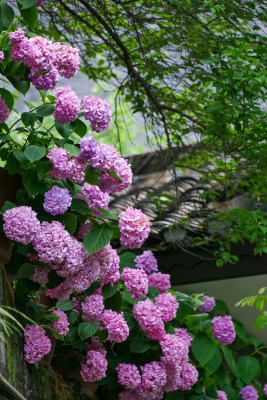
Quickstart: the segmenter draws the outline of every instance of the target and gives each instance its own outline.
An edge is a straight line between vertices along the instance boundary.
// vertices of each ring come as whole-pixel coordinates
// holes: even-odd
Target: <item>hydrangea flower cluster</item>
[[[20,206],[8,210],[3,214],[4,224],[3,228],[6,236],[10,239],[21,243],[26,244],[30,243],[40,228],[40,223],[36,216],[37,216],[36,212],[31,209],[33,208],[26,206]]]
[[[1,98],[1,95],[0,97],[0,124],[4,123],[8,118],[10,114],[10,111],[6,104],[4,99]]]
[[[258,392],[253,386],[249,385],[247,385],[241,389],[240,393],[242,400],[257,400],[258,398]]]
[[[142,269],[149,275],[150,274],[158,271],[158,266],[157,261],[155,257],[152,252],[153,251],[148,250],[146,251],[136,257],[134,262],[137,268]]]
[[[46,355],[50,352],[51,348],[51,342],[49,338],[45,334],[45,330],[41,326],[31,325],[26,325],[24,336],[25,340],[24,349],[25,359],[28,363],[33,364],[39,361]]]
[[[149,235],[151,223],[142,211],[138,209],[134,209],[133,207],[128,207],[126,210],[121,212],[119,216],[119,226],[121,234],[121,243],[130,248],[140,248]]]
[[[132,182],[132,172],[131,168],[126,159],[119,157],[113,165],[112,170],[118,175],[121,180],[111,176],[107,173],[102,174],[99,178],[98,183],[101,190],[110,194],[114,194],[114,193],[122,191],[130,186]]]
[[[72,300],[74,303],[72,311],[78,313],[81,311],[81,305],[82,301],[74,297],[72,297]]]
[[[204,295],[202,299],[206,302],[200,306],[197,311],[201,313],[207,313],[211,311],[215,306],[216,305],[214,297],[205,296]]]
[[[62,86],[54,90],[56,101],[56,106],[55,110],[53,114],[56,120],[61,124],[68,124],[73,121],[74,121],[78,114],[80,109],[80,101],[78,97],[74,91],[72,91],[70,87],[66,86]]]
[[[135,389],[141,382],[141,376],[137,366],[134,364],[130,364],[122,363],[117,366],[116,371],[117,369],[118,379],[119,383],[125,387],[127,389]]]
[[[48,279],[48,273],[51,271],[47,268],[41,267],[36,267],[35,270],[34,274],[30,277],[31,280],[38,283],[42,286],[46,285],[47,284],[49,280]]]
[[[98,97],[94,97],[91,93],[83,98],[82,103],[83,111],[85,119],[90,121],[92,130],[99,132],[106,130],[108,128],[111,118],[112,113],[109,109],[109,105],[105,100]]]
[[[141,367],[142,373],[142,378],[140,388],[139,386],[138,391],[142,396],[142,397],[146,399],[151,400],[162,398],[163,392],[163,388],[167,381],[166,372],[164,368],[162,367],[161,362],[153,361]]]
[[[146,273],[142,270],[137,270],[130,268],[127,267],[123,269],[122,275],[121,275],[126,287],[130,292],[131,293],[131,297],[135,300],[137,300],[141,297],[147,296],[146,295],[148,291],[148,279]]]
[[[46,296],[48,296],[52,298],[56,298],[61,301],[69,299],[70,296],[73,290],[72,288],[68,286],[65,282],[63,282],[58,286],[52,289],[47,289],[45,292]]]
[[[161,314],[161,317],[163,321],[168,322],[175,318],[179,305],[177,301],[175,296],[170,293],[161,293],[156,297],[155,302],[156,307],[160,310]]]
[[[82,264],[78,270],[73,274],[67,277],[64,283],[77,292],[80,293],[84,291],[91,286],[91,284],[95,281],[96,281],[99,276],[100,271],[99,264],[95,262],[94,261],[93,257],[89,256],[86,256]]]
[[[125,320],[122,312],[119,314],[114,311],[110,310],[105,310],[103,314],[102,315],[102,319],[104,326],[104,328],[108,330],[108,336],[107,340],[112,341],[117,343],[124,342],[127,338],[129,335],[129,328]]]
[[[175,328],[175,336],[177,336],[183,340],[187,345],[189,348],[193,339],[187,332],[187,330],[183,328]]]
[[[78,198],[83,200],[88,204],[89,208],[93,210],[92,215],[97,216],[101,214],[101,211],[97,210],[98,207],[102,208],[106,210],[108,209],[109,200],[109,196],[108,194],[101,191],[98,186],[92,185],[88,183],[85,183],[82,187],[82,194],[78,194],[77,197]]]
[[[72,198],[69,191],[66,189],[61,188],[55,185],[56,186],[53,186],[51,190],[47,191],[45,194],[45,200],[43,205],[44,209],[52,215],[63,214],[66,212],[72,201]]]
[[[104,353],[100,351],[93,350],[89,350],[87,354],[86,361],[82,364],[81,369],[81,375],[83,380],[87,382],[92,382],[100,380],[104,377],[105,377],[108,364],[107,360]]]
[[[198,378],[198,372],[196,368],[192,364],[188,363],[182,365],[181,378],[178,388],[182,390],[190,390],[195,383],[197,382]]]
[[[235,339],[236,335],[234,325],[232,321],[232,317],[231,316],[219,317],[221,316],[217,317],[214,317],[212,321],[213,326],[212,327],[213,335],[216,340],[223,344],[228,344],[232,343]]]
[[[59,317],[59,319],[54,321],[51,325],[54,330],[59,334],[64,337],[66,336],[69,331],[69,324],[67,316],[63,311],[59,310],[54,310],[51,315],[55,315]]]
[[[38,90],[43,89],[43,90],[54,89],[59,79],[59,76],[69,79],[75,75],[79,68],[80,59],[79,59],[78,50],[70,46],[62,45],[59,42],[53,43],[40,36],[36,36],[32,38],[28,39],[22,30],[18,29],[18,30],[9,34],[10,41],[13,45],[11,51],[11,55],[14,61],[22,62],[31,69],[29,76],[29,78]],[[38,0],[36,4],[42,5],[45,0]]]
[[[263,388],[263,392],[266,398],[267,398],[267,384],[264,384]]]
[[[141,327],[146,333],[148,338],[154,340],[161,340],[165,336],[165,332],[164,323],[161,317],[161,312],[154,304],[150,299],[143,300],[145,301],[140,301],[134,305],[133,310],[134,316],[137,321]]]
[[[217,391],[217,400],[228,400],[227,397],[226,393],[224,391],[218,390]]]
[[[4,59],[4,52],[2,51],[0,51],[0,62],[1,64]]]
[[[148,274],[149,286],[156,287],[159,291],[161,293],[165,293],[171,286],[170,280],[170,276],[169,274],[165,274],[158,272]]]
[[[80,224],[78,231],[76,235],[76,238],[79,240],[83,240],[87,234],[91,231],[93,227],[88,220],[83,223]]]
[[[85,321],[95,321],[99,320],[104,309],[104,300],[102,295],[100,294],[93,294],[93,295],[86,297],[85,296],[84,302],[81,303],[82,313],[82,319]]]
[[[177,336],[172,334],[165,334],[165,335],[160,341],[160,345],[164,356],[164,360],[168,362],[177,362],[181,364],[189,361],[188,360],[189,347],[186,342]]]
[[[169,362],[168,363],[164,357],[161,361],[161,365],[165,368],[167,381],[164,387],[164,392],[168,393],[168,392],[172,391],[176,391],[180,382],[180,376],[182,368],[182,366],[177,363]]]
[[[82,138],[81,137],[80,143],[81,155],[80,153],[81,158],[85,159],[85,160],[89,159],[93,157],[97,151],[99,146],[98,142],[94,139],[90,132],[88,132],[87,135]]]
[[[86,164],[86,160],[84,160],[78,156],[76,156],[69,158],[67,151],[62,148],[53,147],[47,156],[50,160],[53,166],[54,167],[50,170],[50,174],[57,180],[68,179],[75,183],[82,183],[84,179],[85,173]]]

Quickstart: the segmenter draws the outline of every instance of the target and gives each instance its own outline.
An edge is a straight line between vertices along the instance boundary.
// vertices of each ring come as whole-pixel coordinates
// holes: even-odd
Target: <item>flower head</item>
[[[141,376],[137,366],[134,364],[130,364],[122,363],[117,366],[116,371],[117,369],[118,379],[119,383],[128,389],[135,389],[141,382]]]
[[[122,274],[122,278],[124,282],[126,287],[130,292],[133,299],[137,300],[141,297],[147,296],[146,295],[148,291],[148,280],[147,276],[145,272],[141,270],[138,270],[126,267],[125,269],[124,267]]]
[[[104,326],[104,328],[108,330],[108,336],[107,340],[112,341],[117,343],[124,342],[127,338],[129,335],[129,328],[125,320],[124,319],[123,313],[118,314],[114,311],[110,310],[105,310],[103,314],[102,315],[102,319]]]
[[[152,252],[153,251],[148,250],[146,251],[145,251],[134,259],[136,260],[134,261],[137,268],[142,269],[149,275],[150,274],[158,271],[158,266],[157,261],[155,257]]]
[[[27,325],[25,329],[24,338],[25,338],[24,353],[25,360],[29,363],[32,364],[41,360],[44,356],[50,352],[51,348],[51,342],[49,338],[45,335],[45,331],[41,326],[31,325]]]
[[[227,400],[227,396],[225,392],[220,390],[217,390],[217,400]]]
[[[78,195],[77,198],[79,198],[83,200],[88,204],[89,208],[93,210],[93,211],[92,215],[96,216],[101,214],[101,211],[97,210],[98,207],[102,208],[106,210],[108,209],[109,200],[109,196],[108,194],[101,191],[98,186],[92,185],[88,183],[84,183],[82,187],[82,194]]]
[[[9,35],[9,39],[12,44],[15,44],[21,42],[25,37],[25,32],[23,30],[19,29],[15,31],[10,33]]]
[[[85,321],[95,321],[99,320],[104,309],[104,299],[102,295],[100,294],[93,294],[93,295],[86,297],[85,296],[84,302],[81,303],[82,311],[82,319]]]
[[[108,363],[104,353],[102,352],[94,350],[89,350],[87,354],[86,361],[82,364],[81,371],[81,375],[83,380],[87,382],[94,382],[100,380],[104,377],[105,377],[108,364]]]
[[[7,106],[4,99],[1,98],[1,95],[0,98],[0,122],[1,124],[5,122],[8,118],[10,114],[10,110]]]
[[[156,287],[159,291],[161,293],[165,293],[171,287],[170,280],[170,275],[168,274],[164,274],[159,272],[155,272],[148,275],[149,285],[150,286]]]
[[[190,390],[195,383],[197,382],[198,378],[198,372],[196,368],[191,364],[190,363],[186,363],[182,365],[181,378],[181,380],[179,384],[179,389],[184,390]]]
[[[40,223],[36,216],[37,215],[35,211],[33,211],[31,207],[24,206],[20,206],[8,210],[3,214],[4,223],[3,227],[5,234],[9,239],[14,240],[21,243],[26,244],[30,243],[40,228]]]
[[[138,387],[138,391],[145,399],[151,400],[158,399],[158,395],[163,393],[162,387],[167,383],[166,370],[162,366],[160,362],[153,361],[141,367],[142,373],[142,379],[141,384],[139,389]]]
[[[81,155],[80,153],[81,158],[85,159],[86,160],[92,158],[95,154],[99,146],[98,142],[94,139],[90,132],[88,132],[88,134],[82,138],[81,137],[80,143]]]
[[[121,212],[119,216],[119,226],[121,234],[121,243],[130,248],[138,248],[142,245],[149,235],[151,223],[146,216],[142,211],[138,209],[134,209],[133,207],[128,207],[125,211]]]
[[[202,313],[206,313],[211,311],[215,306],[216,305],[214,297],[205,296],[204,295],[202,299],[206,302],[200,306],[197,311]]]
[[[100,189],[104,192],[113,194],[117,192],[120,192],[127,188],[131,185],[132,181],[132,171],[130,166],[124,158],[120,157],[115,162],[112,170],[120,177],[121,181],[113,177],[106,173],[100,176],[98,181]]]
[[[189,348],[185,342],[182,339],[175,335],[171,334],[166,334],[160,341],[160,346],[161,346],[164,357],[164,359],[168,362],[177,362],[181,364],[188,361],[188,358]]]
[[[54,92],[56,99],[56,106],[55,110],[53,114],[56,120],[61,124],[65,124],[65,123],[69,124],[70,122],[74,121],[78,114],[80,109],[80,101],[78,97],[75,93],[71,88],[66,86],[58,87]]]
[[[79,68],[80,61],[79,54],[79,50],[70,46],[60,44],[62,43],[57,42],[53,44],[53,50],[55,54],[55,58],[54,65],[55,67],[58,71],[60,75],[61,76],[68,79],[74,77]]]
[[[163,321],[161,317],[161,313],[150,299],[143,300],[145,301],[140,301],[134,305],[133,310],[134,316],[143,330],[146,332],[148,338],[154,340],[162,340],[165,335],[165,330]]]
[[[55,316],[61,317],[57,320],[56,320],[51,324],[52,328],[62,336],[65,337],[69,331],[69,324],[67,316],[63,311],[59,310],[54,310],[52,313],[52,315],[57,315]]]
[[[45,193],[44,209],[52,215],[63,214],[66,212],[72,201],[72,198],[69,191],[66,189],[61,188],[55,185],[50,190]]]
[[[36,88],[38,90],[45,90],[45,91],[54,89],[59,80],[59,75],[56,69],[52,68],[45,75],[41,74],[29,74],[29,78],[31,82]]]
[[[253,386],[249,385],[247,385],[241,389],[240,393],[242,400],[257,400],[258,398],[258,392]]]
[[[179,304],[177,301],[175,296],[170,293],[162,293],[157,296],[155,300],[155,303],[157,307],[161,312],[161,316],[163,321],[167,322],[172,320],[172,319],[176,317],[177,309],[178,311]]]
[[[219,317],[214,317],[212,321],[213,326],[212,327],[213,335],[216,340],[223,344],[228,344],[232,343],[235,339],[236,336],[235,331],[234,325],[232,321],[232,317],[231,316]]]
[[[103,131],[107,129],[109,125],[111,117],[111,110],[109,110],[109,104],[104,100],[98,97],[94,97],[91,93],[89,95],[83,98],[82,103],[83,111],[85,119],[90,121],[91,127],[94,131],[99,132]]]

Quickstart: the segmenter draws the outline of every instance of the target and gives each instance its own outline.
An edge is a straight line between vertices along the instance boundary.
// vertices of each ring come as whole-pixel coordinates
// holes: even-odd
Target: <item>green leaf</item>
[[[17,0],[19,4],[20,3],[22,5],[22,9],[26,9],[32,7],[34,4],[35,6],[36,0]]]
[[[122,302],[122,297],[119,291],[117,291],[112,297],[106,298],[104,302],[105,308],[106,309],[110,309],[119,313],[121,312]]]
[[[239,371],[234,359],[233,355],[231,351],[228,347],[222,346],[220,346],[221,349],[223,353],[225,359],[227,363],[227,364],[236,377],[239,377]]]
[[[13,150],[13,153],[16,158],[20,163],[23,166],[21,167],[25,167],[28,163],[29,165],[29,161],[25,156],[23,152],[17,150]]]
[[[29,263],[24,263],[19,269],[17,273],[20,277],[25,278],[27,278],[33,275],[34,273],[35,267],[34,265]]]
[[[4,206],[3,204],[2,211],[5,212],[7,210],[17,207],[17,205],[9,201],[5,201]]]
[[[81,339],[84,340],[92,336],[96,333],[98,329],[98,325],[94,323],[90,322],[81,322],[83,323],[79,324],[78,331],[78,333]]]
[[[28,145],[30,146],[27,146],[24,152],[25,155],[29,161],[34,162],[40,159],[45,156],[46,152],[46,148],[44,147],[37,146],[33,145]]]
[[[110,241],[113,235],[113,230],[106,224],[102,224],[92,229],[85,237],[83,241],[84,246],[88,254],[89,255],[94,253],[100,250],[106,246]]]
[[[267,354],[263,354],[262,357],[262,364],[263,372],[265,376],[266,380],[267,378]]]
[[[58,286],[62,283],[64,282],[65,278],[58,275],[55,270],[51,270],[48,274],[48,280],[49,280],[47,284],[46,285],[48,289],[52,289]]]
[[[80,341],[80,338],[78,334],[78,327],[71,327],[65,339],[65,343],[63,344],[69,345],[67,344],[72,344],[72,345]]]
[[[29,8],[20,10],[22,16],[25,22],[30,28],[32,30],[34,30],[37,24],[38,20],[38,11],[36,6],[34,5]]]
[[[78,134],[81,137],[85,136],[87,132],[87,128],[86,124],[79,119],[76,119],[75,122],[75,127],[74,132]]]
[[[28,91],[30,87],[30,82],[28,81],[22,80],[18,80],[13,78],[9,78],[10,81],[14,87],[16,89],[25,96]]]
[[[130,346],[130,351],[134,353],[143,353],[150,349],[150,345],[149,341],[142,336],[138,337],[135,337],[131,343]]]
[[[54,111],[55,109],[54,105],[48,104],[44,104],[40,106],[35,110],[35,114],[40,117],[43,117],[51,115]]]
[[[64,311],[69,311],[73,309],[74,303],[72,300],[65,300],[63,301],[57,301],[56,306],[57,309]]]
[[[46,176],[48,172],[52,169],[52,164],[50,160],[48,159],[41,159],[37,164],[36,170],[37,174],[37,175],[39,179],[40,180]]]
[[[134,262],[135,258],[136,258],[136,254],[135,254],[131,252],[124,252],[120,257],[120,274],[125,267],[132,268],[136,268],[136,266]]]
[[[72,210],[77,212],[81,214],[88,214],[92,211],[84,201],[80,199],[73,199],[71,204],[71,208]]]
[[[225,369],[223,365],[221,365],[213,374],[213,376],[220,386],[223,386],[225,384],[226,378],[226,374]]]
[[[0,88],[0,93],[1,97],[4,99],[6,106],[9,108],[10,112],[13,108],[14,104],[14,98],[12,94],[7,90],[3,88]]]
[[[12,8],[6,4],[5,3],[0,5],[0,27],[2,31],[5,30],[7,30],[12,23],[14,18],[14,12]]]
[[[206,336],[199,336],[194,339],[191,345],[191,347],[193,354],[202,366],[206,364],[213,356],[215,351],[216,346],[210,338]]]
[[[80,314],[76,312],[71,312],[68,318],[70,324],[73,325],[76,321],[78,318]]]
[[[25,127],[35,124],[33,123],[37,120],[37,116],[34,114],[30,112],[25,112],[21,114],[21,119]]]
[[[65,212],[61,219],[61,222],[64,226],[67,231],[72,235],[76,231],[77,225],[77,219],[78,219],[77,215],[74,214],[69,212]]]
[[[93,185],[97,185],[98,183],[98,181],[99,175],[94,172],[90,170],[86,170],[85,173],[85,181],[88,183]]]
[[[102,219],[114,220],[118,220],[119,218],[118,214],[110,213],[106,212],[106,213],[101,214],[96,217]],[[101,207],[97,207],[100,212],[101,211],[103,210],[99,210],[100,208]]]
[[[108,284],[103,286],[102,290],[102,294],[105,300],[106,299],[112,297],[117,292],[118,288],[118,283],[115,283],[113,287],[111,287],[109,283]]]
[[[56,129],[61,136],[67,139],[71,134],[72,132],[69,126],[70,125],[65,125],[61,124],[56,121],[55,120],[55,125]]]
[[[211,359],[205,364],[205,368],[206,368],[212,373],[214,373],[220,366],[222,362],[222,356],[219,347],[217,347],[216,346],[215,351]]]
[[[69,157],[76,156],[74,155],[79,155],[81,152],[80,148],[79,148],[76,146],[69,144],[65,144],[64,146],[65,150],[69,153]]]
[[[260,366],[259,362],[256,358],[247,356],[243,356],[238,360],[237,364],[240,378],[248,385],[249,385],[253,378],[257,376]]]
[[[106,173],[108,174],[112,177],[120,181],[120,182],[124,182],[123,181],[115,171],[111,171]]]
[[[10,152],[7,157],[7,160],[5,168],[6,168],[11,175],[13,175],[17,173],[20,167],[20,165],[18,161],[14,155],[13,152]]]

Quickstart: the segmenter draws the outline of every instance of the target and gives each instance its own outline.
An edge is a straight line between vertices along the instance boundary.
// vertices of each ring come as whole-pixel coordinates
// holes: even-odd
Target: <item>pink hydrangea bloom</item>
[[[89,159],[94,156],[99,146],[98,142],[95,140],[91,134],[91,132],[88,132],[88,134],[82,138],[81,137],[80,143],[81,155],[80,153],[81,158],[85,159],[85,160]]]
[[[82,266],[76,273],[71,275],[72,276],[67,277],[65,281],[67,285],[77,292],[80,293],[89,288],[94,281],[96,281],[99,276],[100,270],[99,264],[98,263],[94,261],[93,257],[90,255],[91,256],[86,256],[83,262]]]
[[[120,177],[122,181],[115,178],[106,173],[101,175],[98,180],[99,188],[104,192],[113,194],[117,192],[120,192],[127,188],[131,185],[132,181],[132,171],[130,166],[124,158],[120,157],[115,162],[113,167],[113,171]]]
[[[21,42],[25,37],[25,32],[23,30],[19,29],[15,31],[10,33],[9,35],[9,39],[12,44],[15,44]]]
[[[45,90],[45,91],[54,89],[59,80],[59,75],[57,71],[53,67],[49,72],[44,75],[35,74],[29,74],[29,78],[31,82],[35,87],[38,90]]]
[[[242,400],[256,400],[260,397],[258,397],[258,392],[253,386],[249,385],[247,385],[241,389],[240,393]]]
[[[59,267],[61,268],[57,268],[57,273],[62,276],[67,277],[71,275],[79,273],[80,269],[82,269],[84,264],[84,260],[87,254],[82,243],[78,241],[73,237],[70,236],[68,243],[66,243],[67,248],[67,252],[65,257],[64,260],[64,264]]]
[[[33,253],[28,253],[27,256],[29,260],[33,263],[36,261],[38,261],[38,257],[37,254]]]
[[[177,390],[181,379],[180,376],[182,368],[182,367],[179,363],[175,362],[167,362],[165,358],[163,357],[161,361],[161,366],[165,369],[167,381],[163,389],[166,393]]]
[[[204,295],[202,299],[206,302],[200,306],[197,311],[203,313],[207,313],[211,311],[215,306],[216,305],[214,297],[205,296]]]
[[[105,310],[103,314],[102,315],[102,319],[104,326],[104,328],[108,330],[108,336],[107,340],[112,341],[117,343],[124,342],[127,338],[129,335],[129,328],[125,320],[124,319],[123,313],[118,314],[117,312],[110,310]]]
[[[70,122],[74,121],[78,114],[80,109],[80,101],[78,97],[75,93],[71,88],[66,86],[63,86],[55,89],[54,94],[56,98],[56,106],[55,110],[53,114],[56,120],[61,124],[65,124],[65,123],[69,124]]]
[[[104,274],[102,278],[102,285],[107,284],[109,283],[112,288],[119,279],[120,278],[119,267],[120,259],[118,255],[116,250],[111,248],[110,260],[108,266],[108,270]],[[102,266],[103,268],[103,263]]]
[[[101,343],[98,336],[94,336],[92,337],[91,338],[91,344],[88,344],[86,345],[87,351],[92,350],[94,350],[100,352],[104,355],[106,356],[107,352],[102,342]]]
[[[36,36],[29,39],[29,43],[31,48],[31,59],[28,61],[22,60],[22,62],[31,68],[31,74],[40,73],[49,71],[52,67],[55,58],[52,45],[52,42],[40,36]]]
[[[162,388],[163,388],[167,381],[166,372],[165,368],[162,367],[161,362],[153,361],[141,367],[142,373],[142,379],[140,387],[139,386],[138,391],[146,400],[152,400],[160,398],[159,395],[162,396],[163,392]]]
[[[188,361],[188,356],[189,348],[185,342],[185,341],[180,338],[177,336],[170,334],[166,334],[163,339],[160,340],[160,344],[164,357],[164,359],[168,362],[177,362],[181,364]]]
[[[190,347],[191,343],[193,339],[187,332],[187,330],[182,328],[175,328],[175,336],[177,336],[185,342],[188,347]]]
[[[50,352],[51,348],[51,342],[49,338],[45,334],[45,330],[41,326],[31,325],[26,325],[24,336],[25,340],[24,349],[24,358],[28,363],[33,364],[41,360],[44,356]]]
[[[56,298],[61,301],[69,299],[73,289],[70,287],[64,282],[58,286],[52,289],[47,289],[45,292],[46,296],[48,296],[52,298]]]
[[[196,368],[191,364],[190,363],[186,363],[182,365],[181,378],[181,380],[179,384],[179,389],[184,390],[190,390],[195,383],[197,382],[198,378],[198,372]]]
[[[10,114],[10,111],[6,104],[4,99],[1,98],[1,95],[0,97],[0,124],[4,123],[8,118]]]
[[[263,392],[266,398],[267,398],[267,384],[264,384],[263,388]]]
[[[227,396],[225,392],[220,390],[217,390],[217,400],[227,400]]]
[[[51,323],[52,328],[62,336],[65,337],[69,331],[69,324],[67,316],[63,311],[59,310],[54,310],[52,313],[52,315],[56,315],[60,317],[58,320],[53,321],[52,325]]]
[[[42,286],[46,285],[48,282],[48,273],[51,271],[47,268],[39,267],[34,269],[36,270],[35,271],[34,274],[29,278],[33,281],[38,283]]]
[[[81,159],[79,155],[76,156],[72,157],[71,157],[69,161],[69,164],[71,169],[70,173],[68,177],[69,180],[75,183],[81,184],[84,181],[86,164],[86,160]]]
[[[18,41],[12,46],[11,51],[11,55],[14,61],[19,62],[23,62],[26,66],[31,67],[32,63],[33,53],[33,49],[30,43],[29,39],[26,38],[26,37],[21,40],[20,38],[19,40],[19,34],[16,40],[15,38],[13,39]]]
[[[112,249],[112,248],[109,242],[104,248],[93,254],[92,255],[93,259],[99,264],[100,268],[100,273],[101,277],[110,270],[111,265],[113,261],[114,256],[116,256],[116,259],[118,263],[120,262],[116,250]]]
[[[212,327],[213,335],[216,340],[223,344],[228,344],[232,343],[235,339],[236,336],[235,329],[234,325],[232,321],[232,317],[231,316],[219,317],[214,317],[212,321],[213,326]]]
[[[77,198],[79,198],[83,200],[87,203],[89,208],[93,210],[93,211],[92,215],[96,216],[101,214],[101,211],[97,210],[98,206],[106,210],[108,209],[109,200],[109,196],[108,194],[101,191],[98,186],[95,186],[88,183],[84,183],[82,187],[82,193],[81,195],[77,195]]]
[[[162,293],[157,296],[155,300],[155,303],[157,307],[160,311],[161,313],[161,317],[163,321],[168,322],[172,320],[172,319],[176,317],[177,309],[178,311],[179,304],[177,301],[175,296],[170,293]]]
[[[135,264],[137,268],[142,269],[149,275],[150,274],[158,271],[158,266],[157,261],[155,257],[152,252],[153,251],[148,250],[146,251],[145,251],[140,255],[135,258]]]
[[[69,163],[69,157],[67,152],[65,149],[61,148],[53,147],[47,156],[51,162],[53,166],[52,170],[50,172],[52,176],[56,179],[60,180],[63,179],[67,179],[71,173],[72,169],[71,165]]]
[[[111,118],[112,113],[109,109],[109,104],[104,100],[98,97],[94,97],[91,93],[83,98],[82,103],[83,111],[85,119],[90,121],[91,127],[94,131],[99,132],[106,130],[108,128]]]
[[[91,164],[93,168],[97,168],[104,172],[109,172],[113,170],[113,167],[117,160],[122,157],[120,155],[114,146],[101,143],[95,150],[89,158]]]
[[[131,364],[121,363],[116,368],[118,376],[118,382],[126,388],[129,389],[135,389],[141,382],[141,376],[137,366],[135,364]]]
[[[4,58],[4,52],[2,51],[0,51],[0,62],[1,64]]]
[[[83,380],[87,382],[94,382],[100,380],[105,377],[108,364],[105,355],[101,352],[93,350],[89,350],[87,354],[86,361],[82,364],[81,371],[81,375]]]
[[[36,212],[31,209],[33,208],[26,206],[19,206],[5,211],[3,215],[4,223],[3,227],[5,234],[9,239],[14,240],[21,243],[26,244],[30,243],[40,228],[40,223],[36,216]]]
[[[128,207],[126,210],[121,212],[119,216],[119,226],[121,234],[121,238],[120,239],[121,243],[130,248],[138,248],[142,245],[149,235],[151,223],[146,216],[142,211],[138,209],[134,209],[133,207]]]
[[[88,220],[86,221],[80,225],[77,233],[76,238],[79,240],[83,240],[87,234],[91,231],[93,227]]]
[[[140,301],[134,305],[133,310],[134,316],[143,330],[146,332],[148,338],[155,340],[162,340],[165,335],[165,330],[163,321],[161,317],[161,313],[150,299],[146,299],[145,301]]]
[[[72,311],[78,313],[81,311],[81,305],[82,301],[74,297],[72,297],[72,300],[74,303]]]
[[[43,206],[44,206],[44,209],[52,215],[63,214],[66,212],[72,201],[72,198],[69,191],[66,189],[61,188],[55,185],[50,190],[45,193],[45,198]]]
[[[126,287],[130,292],[133,299],[137,300],[141,297],[147,296],[146,295],[148,291],[148,280],[147,275],[144,271],[140,270],[138,270],[127,267],[123,269],[122,275],[121,275]]]
[[[53,48],[55,55],[55,60],[54,65],[55,67],[58,71],[61,76],[68,79],[74,77],[79,68],[80,61],[79,54],[79,50],[70,46],[64,45],[58,42],[57,42],[53,44]]]
[[[156,288],[158,289],[160,293],[165,293],[171,287],[170,280],[170,276],[169,274],[165,274],[158,272],[156,272],[149,275],[148,274],[149,286],[157,287]]]
[[[144,397],[138,394],[136,390],[125,390],[119,394],[119,400],[144,400]]]
[[[85,297],[84,301],[81,305],[82,309],[82,319],[85,321],[95,321],[99,320],[104,309],[104,299],[102,295],[100,294],[93,294],[93,295],[86,297]]]

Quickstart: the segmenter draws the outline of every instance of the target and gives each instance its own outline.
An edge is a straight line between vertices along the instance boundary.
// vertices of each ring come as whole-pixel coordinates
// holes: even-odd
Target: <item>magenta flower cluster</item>
[[[106,210],[108,209],[109,200],[109,196],[108,194],[101,191],[98,186],[92,185],[88,183],[84,183],[82,187],[82,194],[78,194],[77,197],[78,198],[83,200],[88,204],[89,208],[93,210],[92,215],[97,216],[101,214],[101,211],[97,210],[98,207],[102,208]]]
[[[161,340],[165,336],[165,332],[164,323],[161,317],[161,312],[154,304],[150,299],[143,300],[145,301],[140,301],[134,305],[133,310],[134,316],[137,321],[143,330],[145,331],[148,338],[154,340]]]
[[[181,364],[189,361],[188,360],[189,347],[185,341],[179,337],[175,335],[171,334],[165,334],[163,338],[160,341],[160,345],[164,356],[164,360],[168,362],[171,362]]]
[[[89,350],[85,361],[82,365],[81,368],[81,375],[83,380],[87,382],[94,382],[100,380],[104,377],[105,377],[108,364],[105,354],[101,351],[91,350]]]
[[[147,296],[146,295],[148,291],[148,281],[147,274],[142,270],[138,270],[127,267],[123,269],[122,275],[121,275],[126,287],[130,292],[131,293],[131,297],[135,300],[137,300],[141,297]]]
[[[28,363],[33,364],[39,361],[46,355],[50,352],[51,348],[51,342],[49,338],[45,335],[45,331],[42,326],[31,325],[27,325],[25,329],[24,338],[25,338],[24,351],[24,355],[25,359]]]
[[[45,194],[45,198],[43,206],[45,210],[46,211],[50,213],[51,215],[64,214],[67,210],[71,204],[72,200],[72,198],[69,191],[66,189],[61,188],[55,185],[56,186],[53,186],[51,190],[47,191]]]
[[[10,209],[5,212],[3,216],[4,224],[3,228],[6,236],[10,239],[21,243],[26,244],[30,243],[33,239],[35,235],[40,229],[40,223],[36,216],[37,216],[36,212],[31,209],[33,208],[26,206],[21,206]]]
[[[4,52],[2,51],[0,51],[0,62],[1,64],[4,59]]]
[[[228,400],[227,397],[226,393],[224,391],[218,390],[217,391],[217,400]]]
[[[253,386],[249,385],[247,385],[241,389],[240,393],[242,400],[256,400],[260,397],[258,397],[258,392]]]
[[[4,123],[8,118],[10,114],[10,111],[6,104],[4,99],[1,98],[1,95],[0,97],[0,124]]]
[[[165,293],[171,286],[170,280],[170,276],[169,274],[165,274],[158,272],[148,274],[149,286],[156,287],[159,291],[161,293]]]
[[[30,278],[31,280],[38,283],[42,286],[46,285],[48,282],[48,273],[51,271],[47,268],[43,267],[36,267],[34,273]]]
[[[64,337],[66,336],[69,331],[69,324],[67,316],[63,311],[59,310],[54,310],[51,315],[55,315],[59,317],[59,319],[54,321],[51,325],[54,330],[59,334]]]
[[[75,183],[82,183],[85,175],[86,161],[82,159],[78,156],[70,157],[65,149],[61,148],[53,147],[47,156],[50,160],[53,166],[54,167],[50,170],[50,174],[57,180],[68,179]]]
[[[213,335],[216,340],[223,344],[228,344],[232,343],[235,339],[236,336],[234,324],[233,324],[231,316],[227,316],[223,317],[219,316],[220,317],[214,317],[212,321],[213,326],[212,327]]]
[[[53,114],[56,120],[61,124],[68,124],[76,119],[80,109],[80,101],[78,97],[74,91],[72,91],[70,87],[66,86],[62,86],[54,90],[56,101],[56,106],[55,110]]]
[[[130,248],[138,248],[142,245],[149,235],[151,223],[146,216],[142,211],[138,209],[134,209],[133,207],[128,207],[126,210],[121,212],[119,216],[119,226],[121,234],[121,243]]]
[[[264,384],[263,388],[263,392],[266,398],[267,398],[267,384]]]
[[[109,110],[109,104],[104,100],[98,97],[94,97],[91,93],[90,95],[84,97],[82,101],[82,107],[85,119],[90,121],[92,130],[99,132],[106,130],[109,126],[111,118],[111,110]]]
[[[99,146],[98,142],[94,139],[90,132],[88,132],[87,135],[81,138],[80,143],[81,155],[80,153],[81,158],[85,159],[85,160],[89,159],[93,157],[97,151]]]
[[[82,319],[85,321],[98,321],[101,317],[101,315],[104,310],[104,299],[102,295],[97,293],[90,296],[85,297],[84,302],[81,303],[82,313]]]
[[[207,313],[211,311],[215,306],[216,305],[214,297],[205,296],[204,295],[202,299],[206,302],[200,306],[197,311],[201,313]]]
[[[108,330],[108,336],[107,340],[118,343],[123,342],[126,340],[129,335],[129,328],[125,320],[122,311],[119,315],[117,312],[110,310],[105,310],[103,314],[102,315],[102,320],[104,327],[104,328]]]
[[[135,264],[137,268],[142,269],[149,275],[150,274],[158,271],[158,266],[157,261],[155,257],[152,252],[153,251],[148,250],[146,251],[145,251],[140,255],[138,255],[135,259]]]
[[[141,376],[137,366],[135,364],[131,364],[121,363],[116,368],[118,376],[118,382],[122,385],[127,389],[135,389],[141,382]]]
[[[170,293],[161,293],[156,297],[155,302],[156,307],[160,310],[161,314],[161,317],[163,321],[168,322],[175,318],[179,305],[177,301],[175,296]]]

